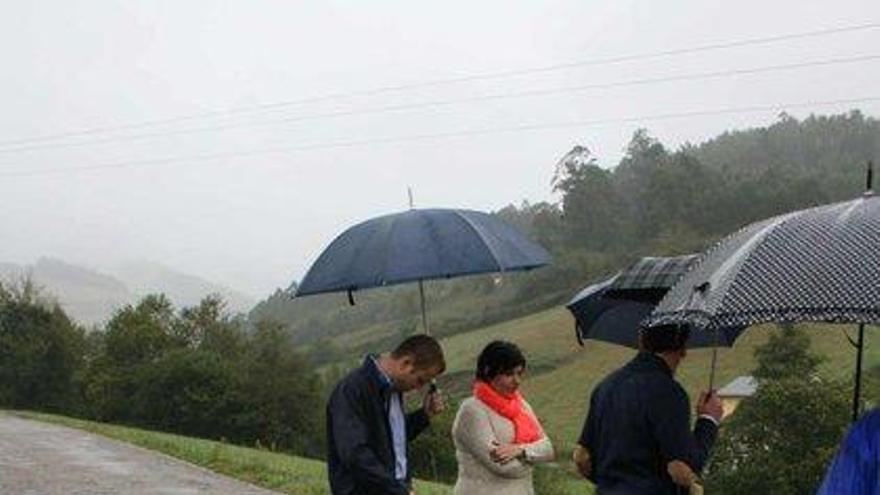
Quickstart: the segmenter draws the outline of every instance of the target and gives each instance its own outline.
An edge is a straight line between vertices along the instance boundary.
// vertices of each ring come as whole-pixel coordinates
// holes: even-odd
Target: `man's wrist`
[[[712,422],[716,427],[720,426],[720,420],[709,414],[700,414],[697,419],[706,419]]]

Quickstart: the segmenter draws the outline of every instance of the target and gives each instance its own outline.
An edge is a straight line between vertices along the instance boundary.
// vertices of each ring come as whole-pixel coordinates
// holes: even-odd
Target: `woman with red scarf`
[[[519,348],[511,342],[493,341],[485,347],[478,358],[473,395],[462,402],[454,422],[452,431],[458,465],[458,477],[454,491],[454,495],[533,495],[532,468],[534,464],[553,460],[554,453],[552,445],[531,409],[518,390],[527,364]]]

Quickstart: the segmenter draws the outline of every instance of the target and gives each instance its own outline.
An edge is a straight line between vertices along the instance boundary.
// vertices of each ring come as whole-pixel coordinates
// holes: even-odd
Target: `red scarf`
[[[511,396],[502,395],[487,383],[481,380],[476,380],[473,389],[474,396],[500,415],[513,422],[515,435],[513,443],[518,444],[534,443],[544,437],[544,433],[536,418],[524,407],[522,395],[517,391]]]

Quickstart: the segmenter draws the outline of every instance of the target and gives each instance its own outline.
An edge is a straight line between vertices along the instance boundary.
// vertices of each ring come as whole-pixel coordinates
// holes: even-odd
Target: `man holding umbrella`
[[[675,494],[692,485],[707,459],[723,412],[721,402],[716,395],[701,393],[697,407],[698,418],[694,430],[690,432],[690,407],[687,393],[673,377],[677,368],[686,355],[685,345],[689,335],[688,328],[681,326],[645,328],[640,335],[641,352],[630,362],[604,379],[593,392],[587,418],[574,453],[574,459],[579,471],[597,485],[598,494],[605,495]]]
[[[432,280],[487,273],[506,272],[535,269],[551,262],[549,253],[494,215],[470,210],[437,208],[412,210],[378,217],[357,224],[340,234],[319,256],[296,289],[296,296],[345,291],[353,305],[355,291],[412,282],[418,283],[424,335],[408,338],[392,353],[378,357],[369,356],[361,367],[342,380],[330,398],[327,409],[328,447],[328,470],[333,495],[409,494],[409,475],[405,445],[427,426],[428,418],[444,409],[442,399],[435,391],[427,395],[420,411],[403,416],[402,392],[420,388],[444,371],[445,365],[439,344],[429,336],[424,282]]]
[[[411,493],[406,445],[427,427],[430,419],[446,407],[441,395],[432,388],[425,396],[420,410],[404,414],[403,393],[422,388],[445,370],[445,361],[441,347],[435,339],[426,335],[415,335],[404,340],[394,351],[377,356],[371,355],[366,357],[361,367],[353,371],[339,382],[329,398],[327,407],[328,473],[331,490],[334,495],[407,495]]]

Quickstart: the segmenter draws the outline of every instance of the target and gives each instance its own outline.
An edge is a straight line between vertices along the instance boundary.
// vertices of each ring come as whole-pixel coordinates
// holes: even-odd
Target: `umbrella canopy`
[[[584,339],[600,340],[638,349],[638,332],[641,323],[651,312],[672,286],[684,275],[697,259],[698,255],[684,255],[673,257],[645,257],[614,276],[581,290],[566,306],[572,312],[576,322],[576,335],[580,343]],[[731,341],[716,342],[713,335],[702,333],[693,333],[687,344],[689,348],[707,347],[718,345],[730,345]]]
[[[590,339],[610,342],[634,348],[638,346],[638,328],[640,323],[653,309],[655,305],[624,299],[616,299],[607,297],[611,287],[620,276],[620,272],[618,274],[581,290],[566,306],[571,312],[575,319],[575,335],[582,346],[584,339]]]
[[[401,283],[482,273],[528,270],[548,264],[552,259],[546,250],[497,217],[477,211],[454,209],[414,209],[408,211],[374,218],[351,227],[336,238],[321,254],[306,274],[298,288],[296,296],[341,291],[352,291]]]
[[[867,193],[858,199],[794,212],[752,224],[724,239],[706,253],[699,263],[676,284],[659,304],[647,322],[648,326],[687,323],[699,330],[722,331],[768,322],[797,322],[880,323],[880,197]]]
[[[646,321],[646,325],[686,324],[698,331],[713,333],[721,339],[733,339],[740,333],[737,329],[765,322],[826,322],[859,324],[859,338],[854,344],[857,350],[853,407],[853,421],[858,416],[864,325],[880,323],[880,199],[870,190],[858,199],[793,212],[749,225],[719,242],[704,255],[695,267],[674,286]]]

